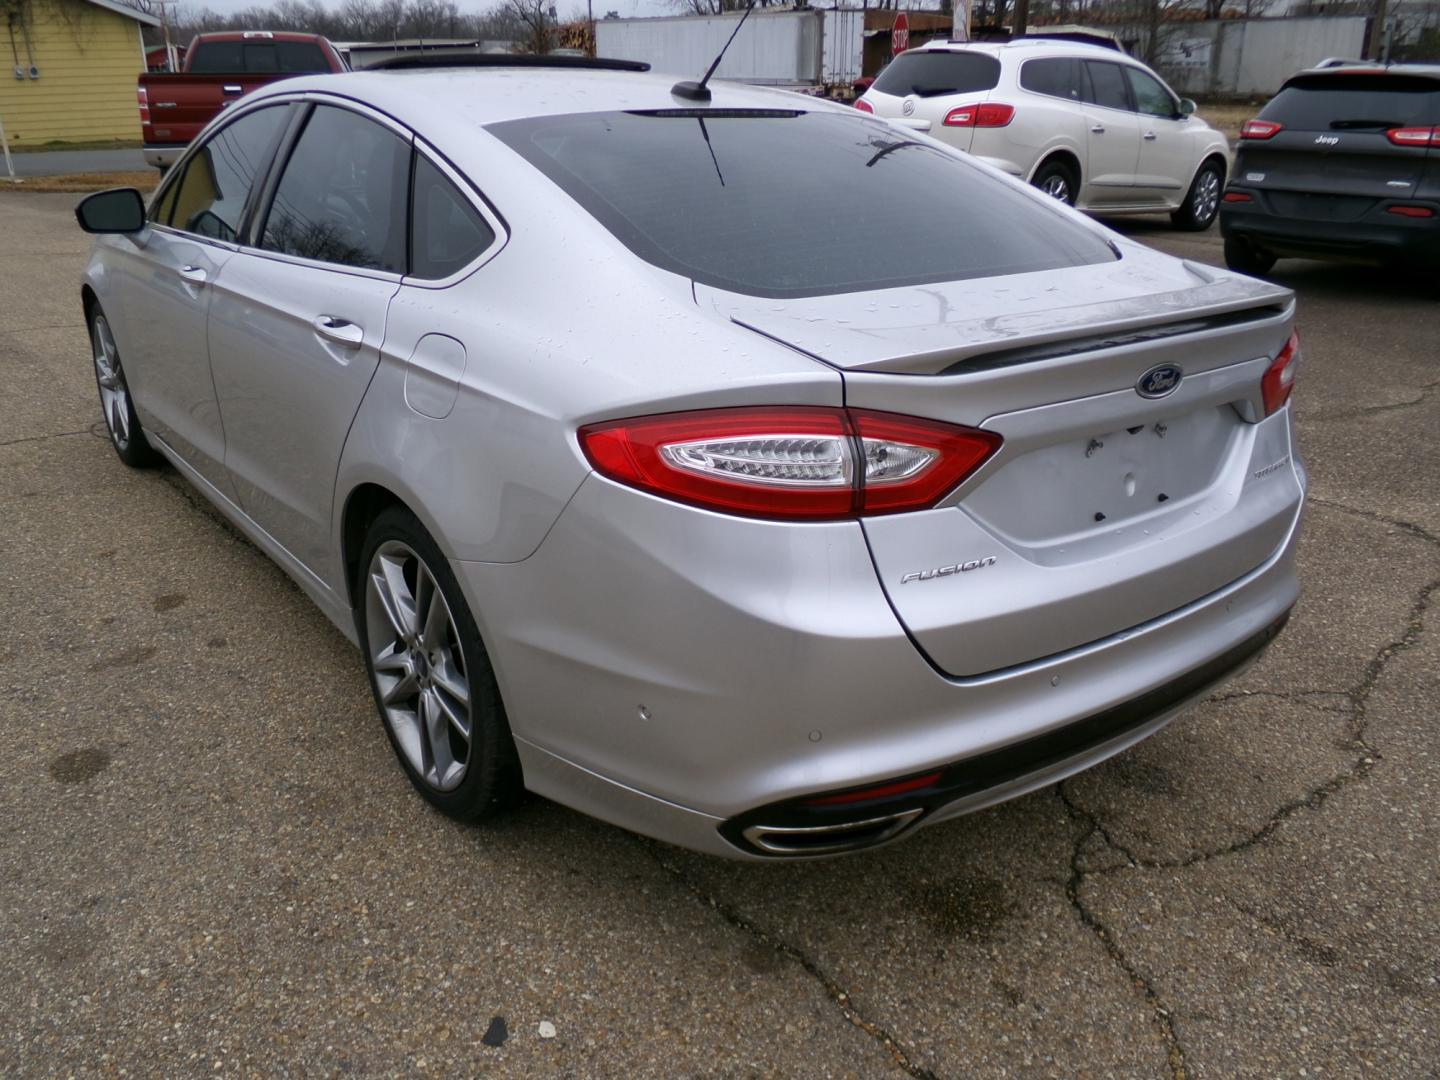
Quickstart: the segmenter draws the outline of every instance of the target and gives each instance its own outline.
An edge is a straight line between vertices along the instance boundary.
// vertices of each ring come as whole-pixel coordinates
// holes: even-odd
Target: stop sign
[[[908,16],[906,12],[902,11],[897,14],[892,31],[892,55],[898,55],[909,48],[909,37]]]

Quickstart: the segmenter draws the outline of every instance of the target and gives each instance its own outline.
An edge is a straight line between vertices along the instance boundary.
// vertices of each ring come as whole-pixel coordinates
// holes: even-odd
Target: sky
[[[676,7],[664,0],[592,0],[597,17],[607,11],[615,10],[623,17],[665,15],[679,14]],[[208,8],[221,14],[228,14],[247,8],[266,4],[269,0],[183,0],[183,6],[193,11]],[[455,0],[461,10],[467,12],[482,12],[498,6],[500,0]],[[584,0],[554,0],[562,17],[584,11]],[[338,7],[343,0],[322,0],[327,6]]]

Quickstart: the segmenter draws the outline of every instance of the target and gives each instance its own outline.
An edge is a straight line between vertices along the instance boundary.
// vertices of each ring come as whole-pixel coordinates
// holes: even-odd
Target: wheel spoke
[[[432,580],[429,588],[432,598],[422,624],[421,639],[428,650],[443,649],[449,642],[450,619],[448,605]]]
[[[444,657],[440,662],[432,665],[431,672],[436,685],[460,706],[468,711],[470,700],[468,684],[464,677],[456,670],[448,657]]]
[[[407,639],[413,635],[416,625],[413,598],[404,579],[402,566],[399,561],[382,555],[378,560],[380,573],[372,573],[372,578],[379,601],[397,637]]]
[[[373,660],[375,669],[379,672],[394,672],[405,671],[408,667],[407,656],[398,642],[392,642],[374,656]]]
[[[393,706],[404,702],[414,697],[419,689],[419,685],[414,675],[408,671],[393,680],[388,688],[382,688],[382,703],[387,706]]]
[[[430,763],[434,773],[434,782],[441,785],[447,782],[456,763],[452,751],[449,731],[450,723],[437,692],[432,689],[422,694],[422,702],[428,703],[422,713],[425,723]]]
[[[436,706],[446,721],[468,744],[471,736],[468,708],[457,708],[449,699],[446,692],[437,684],[432,691]]]

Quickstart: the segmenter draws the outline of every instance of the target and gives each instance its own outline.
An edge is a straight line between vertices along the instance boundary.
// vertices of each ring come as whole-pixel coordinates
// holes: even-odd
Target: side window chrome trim
[[[505,223],[485,198],[463,173],[453,167],[442,154],[419,136],[414,135],[414,151],[435,167],[444,175],[472,208],[486,221],[495,237],[492,243],[459,270],[443,278],[422,278],[407,274],[403,279],[403,284],[408,287],[435,289],[446,288],[464,279],[495,257],[507,245],[510,235]],[[413,221],[414,208],[411,204],[408,208]]]

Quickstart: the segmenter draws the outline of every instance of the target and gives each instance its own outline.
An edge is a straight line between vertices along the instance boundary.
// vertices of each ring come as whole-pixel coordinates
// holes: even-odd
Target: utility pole
[[[1365,58],[1375,60],[1381,60],[1382,47],[1387,19],[1388,0],[1375,0],[1375,6],[1366,47]]]
[[[1013,38],[1023,37],[1026,33],[1028,23],[1029,5],[1029,0],[1015,0],[1014,7],[1011,33]]]

